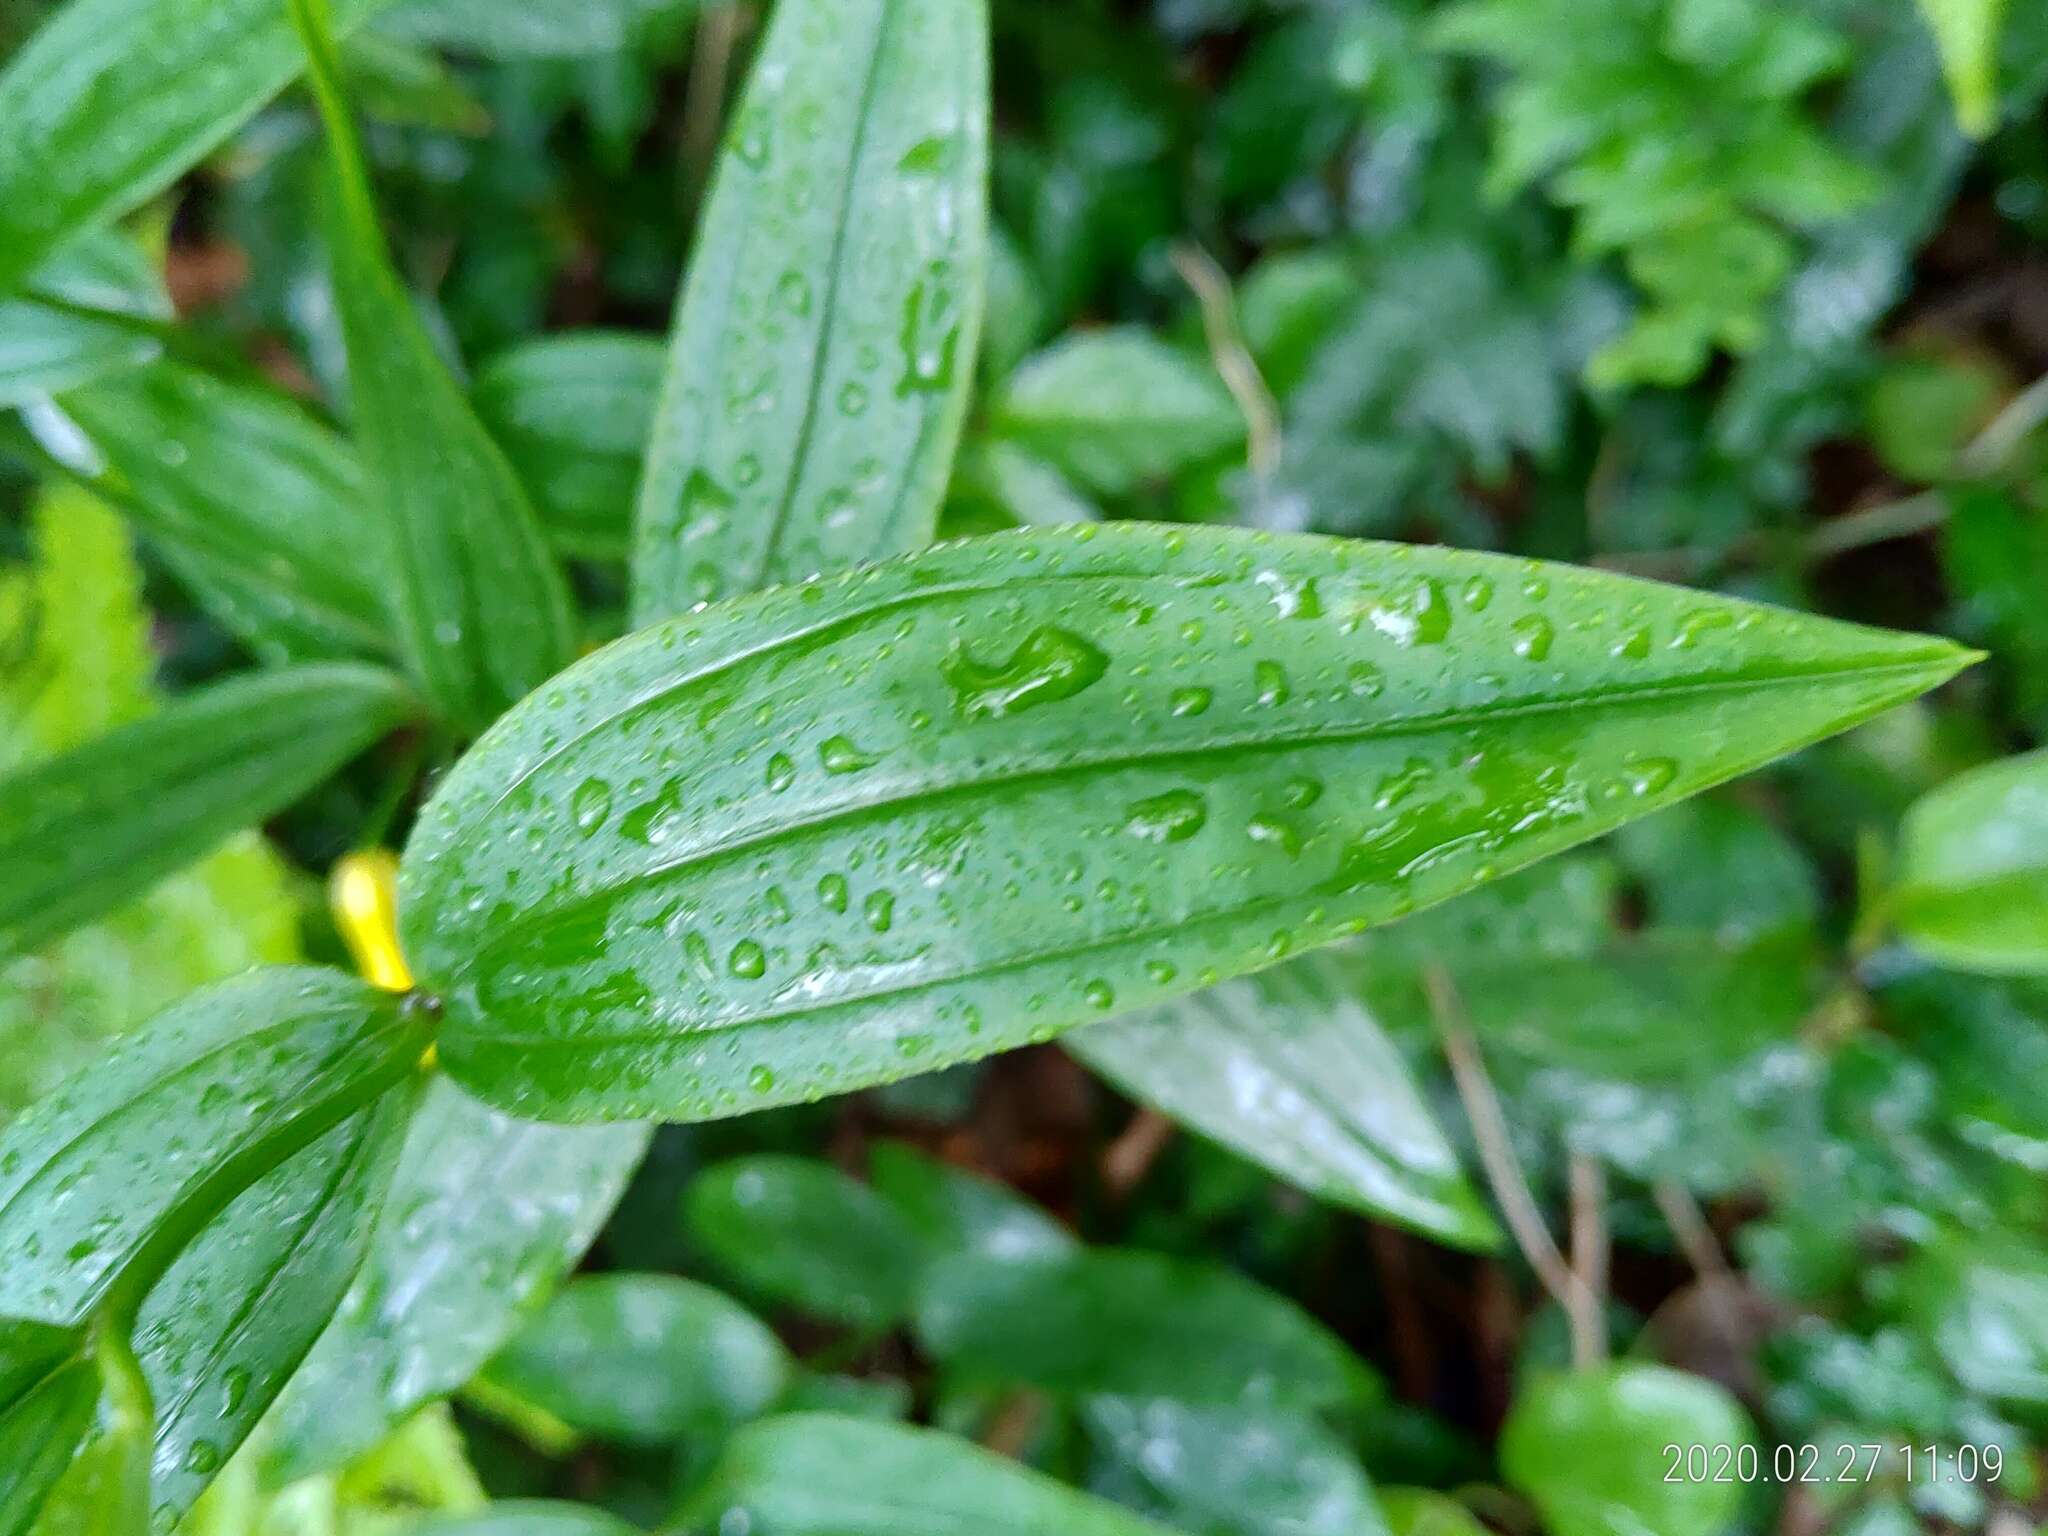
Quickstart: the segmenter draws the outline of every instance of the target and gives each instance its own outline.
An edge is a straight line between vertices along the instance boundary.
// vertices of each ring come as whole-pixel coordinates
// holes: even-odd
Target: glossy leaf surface
[[[1500,1457],[1504,1476],[1534,1502],[1552,1536],[1717,1536],[1743,1502],[1741,1482],[1667,1477],[1667,1445],[1704,1447],[1711,1466],[1720,1459],[1720,1446],[1735,1450],[1752,1442],[1754,1434],[1741,1407],[1724,1389],[1705,1379],[1655,1365],[1617,1363],[1596,1369],[1548,1375],[1524,1384],[1501,1434]]]
[[[1459,893],[1924,691],[1968,659],[1946,642],[1886,634],[1587,571],[1433,549],[1128,524],[999,534],[797,588],[757,593],[639,633],[590,658],[510,715],[448,778],[416,828],[402,875],[407,950],[417,975],[447,1002],[442,1059],[472,1090],[512,1111],[550,1117],[709,1117],[856,1088],[1037,1040],[1122,1009],[1152,1005]]]
[[[757,1536],[956,1536],[970,1531],[979,1536],[1166,1536],[1166,1528],[1066,1486],[958,1438],[937,1432],[827,1415],[801,1414],[770,1419],[741,1430],[728,1445],[710,1483],[691,1500],[680,1528],[693,1536],[743,1529]]]
[[[33,946],[105,911],[215,848],[231,834],[274,814],[324,779],[411,712],[411,694],[394,674],[363,666],[329,664],[260,673],[211,685],[83,746],[0,779],[0,932],[0,953]]]
[[[581,1258],[646,1150],[646,1126],[561,1127],[514,1119],[478,1103],[443,1078],[430,1083],[412,1119],[382,1219],[361,1272],[335,1317],[281,1397],[262,1446],[264,1476],[277,1486],[339,1466],[366,1452],[427,1401],[456,1392],[491,1358]]]
[[[348,444],[289,397],[262,385],[213,377],[182,362],[168,359],[67,394],[60,403],[111,468],[96,486],[115,501],[219,620],[268,661],[386,655],[396,650],[384,593],[386,528],[367,500],[361,464]]]
[[[685,1197],[685,1219],[692,1238],[718,1269],[740,1281],[748,1293],[823,1318],[866,1329],[893,1324],[908,1314],[926,1253],[910,1220],[879,1194],[823,1161],[760,1153],[717,1165],[699,1174]]]
[[[633,502],[664,364],[664,349],[655,338],[631,333],[594,331],[545,336],[501,353],[480,370],[472,390],[475,407],[520,474],[552,543],[566,554],[595,558],[624,558],[630,546]]]
[[[347,350],[355,429],[375,502],[388,518],[395,581],[394,612],[406,656],[430,699],[451,722],[474,732],[556,671],[573,653],[574,637],[567,588],[517,476],[441,359],[392,263],[377,216],[359,142],[341,93],[339,69],[323,27],[325,0],[291,0],[307,37],[312,82],[327,131],[330,169],[328,239],[336,299]]]
[[[170,306],[159,277],[135,243],[114,231],[92,231],[70,242],[37,270],[33,279],[34,298],[0,299],[0,408],[11,407],[146,363],[160,354],[161,342],[145,322],[169,319]],[[70,305],[105,313],[85,314]]]
[[[994,1258],[1066,1253],[1079,1246],[1076,1237],[1053,1217],[1006,1186],[937,1161],[902,1143],[884,1142],[872,1146],[869,1156],[869,1184],[905,1216],[928,1252],[935,1255],[958,1253],[982,1254]]]
[[[411,1105],[406,1094],[394,1094],[342,1123],[245,1190],[206,1227],[152,1289],[137,1318],[133,1344],[156,1411],[151,1486],[153,1520],[166,1528],[184,1515],[260,1419],[342,1301],[369,1243]]]
[[[1963,774],[1924,796],[1908,813],[1901,832],[1896,907],[1900,930],[1919,948],[1944,963],[1964,969],[1992,972],[2037,972],[2048,970],[2048,754],[2036,751]]]
[[[576,1429],[629,1443],[662,1444],[757,1416],[779,1397],[789,1382],[793,1365],[776,1335],[738,1303],[707,1286],[667,1275],[605,1274],[576,1279],[488,1366],[483,1382],[506,1391]]]
[[[930,540],[973,377],[987,249],[988,36],[985,0],[789,0],[776,8],[744,100],[734,117],[683,291],[635,519],[634,614],[644,624],[719,597],[921,547]]]
[[[201,990],[116,1044],[98,1063],[25,1112],[0,1135],[0,1249],[10,1256],[0,1275],[0,1315],[69,1326],[83,1319],[132,1266],[168,1263],[187,1240],[257,1177],[373,1100],[412,1070],[430,1036],[418,1012],[335,971],[279,966]]]
[[[1064,1256],[1025,1259],[953,1258],[935,1264],[920,1295],[916,1327],[921,1346],[961,1382],[995,1386],[1031,1386],[1058,1393],[1168,1397],[1192,1403],[1324,1408],[1372,1395],[1374,1378],[1343,1344],[1290,1301],[1221,1266],[1133,1250],[1095,1248]]]
[[[1069,1036],[1066,1048],[1136,1097],[1323,1198],[1402,1223],[1456,1246],[1487,1247],[1497,1239],[1497,1229],[1459,1168],[1455,1153],[1416,1088],[1403,1059],[1342,965],[1324,956],[1310,956],[1254,977],[1225,984],[1146,1014],[1091,1027]]]
[[[194,164],[298,73],[304,61],[287,16],[275,0],[83,0],[61,7],[0,73],[0,201],[0,293],[12,288],[68,237],[136,207]],[[339,0],[335,22],[345,32],[387,6],[390,0]]]
[[[1187,1531],[1199,1531],[1221,1536],[1388,1536],[1370,1483],[1355,1457],[1331,1431],[1309,1416],[1235,1407],[1196,1406],[1158,1398],[1096,1397],[1085,1403],[1081,1416],[1094,1451],[1087,1483],[1091,1490]]]

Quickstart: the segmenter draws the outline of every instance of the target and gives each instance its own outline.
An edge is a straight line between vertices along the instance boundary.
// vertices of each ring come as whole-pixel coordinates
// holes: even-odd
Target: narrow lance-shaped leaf
[[[945,1536],[964,1531],[993,1536],[1170,1536],[1167,1528],[1058,1482],[952,1435],[826,1414],[792,1414],[743,1428],[729,1443],[711,1480],[690,1501],[677,1528],[689,1536],[712,1536],[737,1529],[773,1536]]]
[[[476,731],[555,672],[573,653],[574,633],[566,586],[517,477],[438,354],[405,291],[382,237],[360,146],[341,91],[339,68],[325,22],[326,0],[290,0],[311,60],[311,80],[328,135],[330,170],[328,237],[336,298],[348,354],[355,422],[373,496],[390,520],[396,621],[410,662],[432,702],[459,727]]]
[[[432,1035],[425,1014],[338,972],[280,966],[255,972],[194,994],[120,1042],[102,1059],[0,1132],[0,1253],[0,1315],[69,1327],[82,1321],[117,1285],[150,1281],[239,1191],[381,1094],[411,1071]]]
[[[167,358],[150,366],[67,393],[59,403],[110,467],[95,487],[119,505],[202,603],[260,656],[271,661],[396,654],[384,589],[388,531],[369,504],[361,465],[349,444],[286,395],[260,384],[222,379]]]
[[[1164,1008],[1081,1030],[1068,1038],[1067,1049],[1137,1097],[1322,1198],[1396,1221],[1458,1246],[1485,1248],[1497,1238],[1497,1230],[1459,1169],[1457,1157],[1416,1088],[1398,1051],[1344,969],[1326,956],[1310,956],[1264,974],[1212,988]]]
[[[0,77],[0,293],[12,288],[71,235],[117,216],[168,186],[299,73],[304,59],[279,0],[75,0],[60,7],[0,73]],[[339,0],[336,26],[349,32],[392,0]]]
[[[647,1126],[561,1127],[514,1119],[480,1104],[442,1078],[430,1084],[409,1129],[383,1220],[357,1280],[334,1318],[282,1395],[263,1438],[264,1480],[276,1486],[341,1466],[368,1451],[427,1402],[460,1389],[505,1343],[529,1313],[579,1260],[618,1199],[648,1144]]]
[[[1068,1026],[1169,999],[1447,897],[1742,771],[1934,686],[1969,659],[1961,649],[1590,571],[1438,549],[1128,524],[1004,533],[794,588],[768,590],[639,633],[590,658],[510,715],[448,778],[416,828],[401,877],[407,951],[423,983],[447,1002],[441,1059],[474,1091],[513,1110],[548,1117],[708,1117],[855,1088],[1052,1036]]]
[[[255,1426],[340,1304],[365,1253],[411,1107],[410,1095],[395,1093],[332,1129],[239,1195],[197,1237],[150,1292],[137,1317],[133,1343],[156,1410],[151,1485],[153,1519],[159,1530],[175,1526]]]
[[[930,541],[964,412],[981,316],[987,241],[988,40],[985,0],[784,0],[777,9],[720,164],[680,303],[637,511],[633,611],[641,624],[756,586],[919,548]]]
[[[0,955],[33,946],[117,905],[210,850],[231,834],[281,810],[409,715],[411,694],[395,675],[365,666],[329,664],[265,673],[218,683],[76,749],[0,779]]]

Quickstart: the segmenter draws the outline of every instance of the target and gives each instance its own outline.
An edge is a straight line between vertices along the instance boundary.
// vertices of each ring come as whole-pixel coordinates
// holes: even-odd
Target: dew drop
[[[1201,795],[1192,790],[1172,790],[1133,803],[1126,812],[1125,831],[1141,840],[1156,843],[1175,843],[1185,841],[1196,835],[1206,823],[1208,812],[1206,802]]]
[[[1541,662],[1549,655],[1554,639],[1554,628],[1548,620],[1540,615],[1530,614],[1517,619],[1510,625],[1511,647],[1515,655],[1528,661]]]
[[[778,793],[787,789],[796,777],[796,765],[786,753],[778,752],[771,756],[767,765],[765,782],[769,791]]]
[[[847,735],[840,734],[829,738],[820,745],[819,752],[821,764],[829,774],[840,775],[861,772],[873,766],[880,758],[862,751]]]
[[[1204,687],[1190,687],[1175,691],[1169,701],[1170,712],[1176,717],[1193,717],[1206,713],[1213,700],[1213,691]]]
[[[766,972],[766,955],[761,945],[753,940],[742,940],[733,947],[729,957],[729,969],[734,976],[746,979],[757,979]]]
[[[1291,691],[1285,671],[1276,661],[1262,660],[1255,665],[1254,676],[1258,702],[1266,706],[1276,706],[1287,702]]]
[[[1109,657],[1084,637],[1054,626],[1042,626],[1031,631],[1006,660],[993,665],[980,661],[958,643],[940,664],[941,674],[954,696],[958,709],[967,719],[999,718],[1020,710],[1075,697],[1106,675]]]
[[[606,780],[593,777],[584,781],[573,794],[571,804],[572,816],[575,827],[584,838],[594,836],[609,819],[612,808],[612,789]]]

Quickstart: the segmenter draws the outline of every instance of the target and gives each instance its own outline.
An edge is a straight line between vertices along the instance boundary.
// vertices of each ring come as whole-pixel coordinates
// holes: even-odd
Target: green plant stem
[[[1607,1354],[1604,1309],[1612,1247],[1605,1217],[1607,1193],[1604,1170],[1595,1158],[1575,1150],[1569,1157],[1571,1268],[1575,1282],[1568,1309],[1575,1367],[1584,1371],[1598,1365]]]

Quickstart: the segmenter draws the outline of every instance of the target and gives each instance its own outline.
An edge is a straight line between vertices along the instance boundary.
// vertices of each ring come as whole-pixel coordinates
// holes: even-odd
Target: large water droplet
[[[1536,614],[1529,614],[1517,619],[1510,625],[1511,647],[1516,656],[1539,663],[1548,657],[1555,635],[1554,629],[1548,619]]]
[[[963,645],[956,645],[940,664],[941,673],[955,697],[957,707],[969,720],[984,717],[998,718],[1029,707],[1074,697],[1105,675],[1109,659],[1102,650],[1075,633],[1049,625],[1031,631],[1008,658],[995,666],[979,661]]]
[[[595,835],[609,818],[613,806],[611,786],[601,778],[585,779],[573,794],[571,804],[573,822],[579,833],[586,838]]]
[[[821,764],[828,773],[839,775],[861,772],[874,765],[880,758],[862,750],[848,736],[841,734],[829,738],[820,745],[819,752]]]
[[[1125,830],[1135,837],[1152,842],[1181,842],[1193,837],[1200,831],[1207,819],[1207,805],[1202,796],[1192,790],[1172,790],[1133,803],[1128,809]]]

